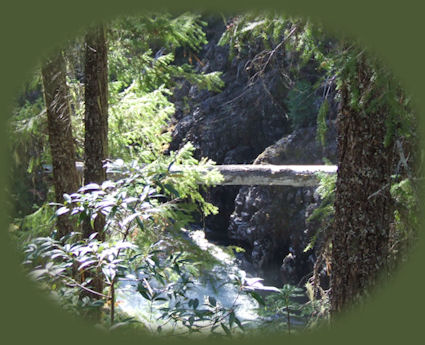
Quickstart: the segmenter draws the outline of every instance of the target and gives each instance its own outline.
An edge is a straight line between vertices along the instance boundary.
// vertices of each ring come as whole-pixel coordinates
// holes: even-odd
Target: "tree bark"
[[[44,64],[41,71],[48,122],[49,141],[52,159],[53,177],[56,202],[61,203],[64,201],[63,194],[76,192],[79,186],[77,171],[75,165],[76,157],[72,131],[69,101],[69,94],[66,82],[66,71],[65,62],[61,52],[56,55],[48,59]],[[59,238],[75,230],[75,224],[68,217],[68,215],[60,215],[57,220],[57,225]]]
[[[98,25],[90,30],[86,35],[85,40],[85,149],[85,157],[84,184],[95,183],[100,184],[106,180],[106,169],[103,167],[104,161],[107,157],[108,147],[107,139],[108,125],[108,79],[107,50],[104,29],[103,25]],[[105,219],[102,214],[98,214],[94,223],[93,229],[89,221],[85,222],[83,229],[84,236],[87,237],[94,232],[98,232],[98,239],[104,240],[104,235],[103,231],[105,224]]]
[[[361,57],[356,66],[356,85],[349,85],[347,81],[342,87],[340,110],[337,118],[338,128],[338,167],[336,187],[334,231],[332,240],[331,275],[330,287],[331,317],[335,315],[358,300],[375,286],[387,267],[387,260],[390,225],[393,218],[393,205],[390,193],[391,174],[393,167],[393,145],[384,146],[384,140],[386,133],[386,106],[378,106],[372,113],[364,111],[366,105],[359,110],[351,105],[350,92],[354,87],[360,88],[360,94],[364,96],[373,89],[373,71]],[[381,90],[376,90],[370,99],[375,99],[381,96]]]
[[[107,50],[104,29],[103,25],[99,25],[90,29],[85,36],[85,130],[84,157],[84,184],[95,183],[100,184],[106,180],[106,170],[103,166],[108,152],[107,138],[108,126],[108,79]],[[93,226],[88,218],[83,223],[83,236],[87,238],[93,233],[97,233],[97,239],[101,241],[105,240],[104,228],[106,223],[104,215],[97,213]],[[88,272],[86,279],[92,277],[91,287],[95,292],[102,293],[104,285],[102,272],[99,267],[98,272]],[[97,322],[101,319],[102,312],[101,309],[96,309],[86,315]],[[94,299],[100,299],[99,295],[89,293],[89,296]]]

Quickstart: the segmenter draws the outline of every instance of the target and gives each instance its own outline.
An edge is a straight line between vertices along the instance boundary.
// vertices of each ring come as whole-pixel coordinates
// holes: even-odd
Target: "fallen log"
[[[337,166],[333,165],[216,165],[215,167],[223,176],[223,181],[218,185],[253,185],[282,186],[305,187],[318,185],[319,181],[316,173],[334,174],[337,170]]]
[[[305,187],[316,186],[319,181],[316,173],[335,174],[338,166],[332,165],[253,165],[217,165],[206,168],[197,166],[189,167],[192,169],[196,169],[200,171],[207,171],[211,169],[217,169],[223,176],[223,180],[217,185],[251,185],[282,186]],[[76,162],[78,172],[82,175],[84,164],[81,162]],[[172,166],[170,170],[174,172],[182,171],[182,168],[178,166]],[[47,174],[51,173],[50,166],[46,165],[45,170]],[[113,178],[111,174],[107,174],[109,178]]]

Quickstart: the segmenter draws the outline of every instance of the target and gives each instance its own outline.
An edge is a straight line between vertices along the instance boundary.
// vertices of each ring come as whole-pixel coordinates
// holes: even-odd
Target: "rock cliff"
[[[296,83],[291,78],[290,67],[284,52],[277,52],[273,61],[260,78],[253,78],[252,71],[246,68],[249,61],[264,48],[252,47],[247,55],[229,61],[228,48],[216,45],[225,27],[221,19],[210,18],[207,30],[208,43],[199,55],[198,69],[204,72],[221,71],[225,85],[221,93],[202,90],[185,82],[175,89],[174,97],[176,112],[172,125],[173,137],[169,150],[176,150],[189,140],[195,145],[197,158],[208,157],[221,164],[323,164],[322,157],[327,157],[331,162],[335,162],[336,150],[335,128],[330,120],[326,149],[322,149],[316,142],[316,131],[315,127],[301,128],[293,131],[288,114],[288,94]],[[207,237],[242,246],[246,249],[244,262],[247,267],[277,284],[284,282],[297,283],[312,265],[313,257],[301,254],[307,240],[305,221],[306,211],[314,208],[318,201],[313,188],[275,187],[247,187],[221,186],[209,190],[205,198],[219,206],[220,214],[206,219]],[[321,77],[310,64],[299,67],[294,78],[306,80],[313,85]],[[314,95],[315,103],[312,115],[314,120],[320,105],[323,91],[319,89]],[[329,119],[335,118],[335,104],[331,104]],[[282,270],[279,270],[283,260],[290,253]]]
[[[280,186],[252,186],[241,188],[235,200],[235,209],[231,216],[228,231],[229,238],[238,244],[247,249],[247,260],[252,263],[255,273],[268,278],[273,284],[288,283],[296,284],[312,270],[315,258],[313,252],[303,253],[304,249],[307,245],[314,229],[307,229],[306,219],[320,201],[314,187],[305,187],[301,188]],[[329,144],[323,150],[316,140],[316,131],[315,127],[302,128],[283,138],[267,148],[255,159],[254,164],[277,164],[281,165],[300,164],[304,165],[317,164],[323,164],[323,156],[332,162],[336,162],[336,131],[333,124],[329,124],[329,129],[327,137]]]

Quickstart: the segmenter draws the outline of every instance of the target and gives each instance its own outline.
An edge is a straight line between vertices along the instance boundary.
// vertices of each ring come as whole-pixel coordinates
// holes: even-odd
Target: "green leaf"
[[[235,315],[233,310],[229,315],[229,327],[231,328],[233,324],[235,321]]]
[[[36,269],[38,270],[33,270],[30,274],[33,278],[38,280],[39,279],[46,274],[47,274],[48,271],[45,269]]]
[[[164,189],[168,190],[171,194],[173,194],[178,198],[180,197],[180,193],[175,189],[173,185],[167,183],[167,184],[162,185],[166,188]]]
[[[239,319],[236,317],[234,317],[234,320],[237,325],[238,325],[241,330],[244,330],[244,328],[241,323]]]
[[[124,227],[129,223],[142,214],[139,212],[135,212],[137,213],[132,214],[124,219],[122,222],[122,226]]]
[[[262,296],[261,296],[257,293],[254,291],[250,291],[248,292],[260,305],[265,306],[265,302]]]
[[[99,234],[96,232],[92,234],[91,234],[88,239],[88,242],[90,242]]]
[[[199,301],[196,297],[196,299],[192,299],[189,301],[192,301],[191,306],[192,304],[193,309],[197,309],[197,308],[199,305]]]
[[[89,184],[88,184],[84,186],[79,189],[79,192],[83,192],[91,190],[99,190],[101,189],[99,185],[95,183],[91,183]]]
[[[210,296],[208,296],[208,300],[211,305],[215,307],[216,305],[216,299],[214,297]]]
[[[78,268],[78,270],[80,270],[93,264],[97,262],[97,260],[91,259],[93,260],[89,260],[82,263]]]
[[[59,216],[60,216],[67,213],[67,211],[68,213],[70,209],[64,206],[62,207],[61,207],[56,211],[56,215]]]
[[[92,308],[93,307],[103,307],[103,306],[105,303],[105,301],[103,300],[98,300],[91,303]]]
[[[65,202],[67,203],[71,203],[72,199],[70,195],[66,193],[64,193],[63,196]]]
[[[231,336],[231,332],[227,326],[223,323],[221,323],[221,326],[222,328],[228,336]]]

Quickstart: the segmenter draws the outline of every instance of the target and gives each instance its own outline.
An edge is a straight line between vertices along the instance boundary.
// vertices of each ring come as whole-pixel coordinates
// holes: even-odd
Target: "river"
[[[210,242],[205,237],[204,230],[183,230],[183,231],[197,247],[213,256],[219,263],[215,264],[210,271],[200,275],[194,282],[193,288],[188,291],[187,296],[192,299],[198,299],[201,303],[209,297],[213,297],[217,303],[225,308],[233,308],[235,315],[243,325],[248,325],[248,327],[256,327],[267,321],[258,314],[259,303],[251,295],[244,293],[236,286],[230,283],[236,277],[242,277],[248,287],[261,293],[273,293],[279,291],[277,287],[263,286],[259,278],[252,277],[239,267],[236,259],[221,246]],[[171,331],[177,327],[171,324],[164,325],[164,321],[159,319],[162,313],[158,308],[162,305],[156,306],[142,296],[137,290],[137,283],[135,279],[122,279],[119,283],[117,291],[117,303],[120,310],[142,323],[149,329],[154,332],[160,326]],[[293,323],[299,323],[295,319]],[[138,278],[134,276],[131,278]]]

